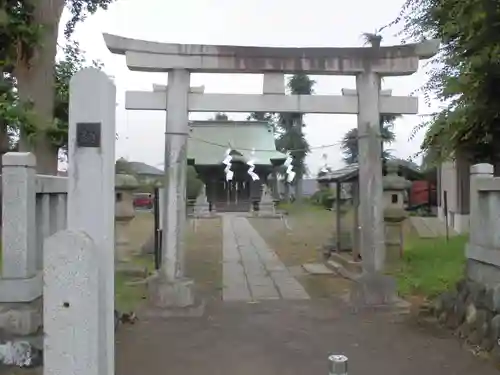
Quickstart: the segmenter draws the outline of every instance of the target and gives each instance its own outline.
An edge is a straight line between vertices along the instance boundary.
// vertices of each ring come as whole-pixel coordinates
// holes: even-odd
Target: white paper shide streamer
[[[328,164],[327,157],[328,157],[326,153],[322,155],[323,161],[324,159],[324,164],[320,171],[320,172],[327,173],[328,171]]]
[[[231,163],[232,157],[230,154],[231,150],[230,148],[226,150],[225,157],[222,163],[226,166],[224,170],[226,176],[226,180],[229,181],[230,181],[233,179],[234,173],[231,169]]]
[[[259,176],[254,172],[255,166],[255,162],[254,157],[255,153],[255,149],[252,149],[252,151],[250,159],[246,164],[249,166],[248,172],[247,172],[251,177],[253,181],[259,180]]]
[[[288,183],[291,183],[293,181],[296,174],[293,170],[293,164],[292,166],[293,161],[293,157],[288,152],[287,156],[287,159],[285,160],[284,165],[287,169],[286,170],[286,179]]]

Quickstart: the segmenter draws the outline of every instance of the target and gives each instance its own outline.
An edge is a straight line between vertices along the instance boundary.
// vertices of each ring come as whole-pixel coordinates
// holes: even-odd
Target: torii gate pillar
[[[158,274],[152,279],[148,285],[151,302],[160,308],[183,307],[188,307],[194,304],[193,280],[184,279],[184,256],[186,220],[186,189],[187,167],[187,140],[189,129],[188,95],[190,91],[190,73],[185,69],[174,69],[168,72],[167,98],[166,109],[167,108],[165,138],[163,206],[162,215],[163,224],[162,237],[162,264]]]

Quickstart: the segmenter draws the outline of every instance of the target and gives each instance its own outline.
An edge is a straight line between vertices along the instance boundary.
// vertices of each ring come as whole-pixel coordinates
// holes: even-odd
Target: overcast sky
[[[117,156],[158,166],[162,164],[164,151],[165,112],[124,111],[124,91],[129,90],[152,90],[152,83],[167,84],[167,74],[131,72],[127,69],[124,56],[113,55],[107,50],[102,37],[102,32],[128,37],[161,42],[203,44],[278,46],[329,46],[334,47],[363,46],[362,33],[371,32],[393,20],[399,11],[404,0],[386,0],[382,2],[367,0],[334,1],[326,0],[292,1],[288,0],[118,0],[106,11],[101,11],[78,26],[75,35],[89,59],[100,59],[105,65],[105,72],[114,77],[117,88],[117,131],[119,135],[116,148]],[[356,115],[305,115],[306,135],[312,148],[339,142],[344,133],[356,125]],[[262,93],[262,75],[193,74],[190,81],[192,86],[205,85],[205,92],[216,93]],[[418,134],[414,141],[409,141],[410,134],[415,125],[421,122],[421,116],[405,116],[396,122],[397,141],[390,147],[398,157],[405,158],[413,155],[418,151],[423,134]],[[394,95],[407,95],[421,86],[425,79],[425,68],[409,77],[384,78],[383,88],[392,89]],[[355,88],[355,77],[341,77],[311,76],[316,81],[315,94],[340,94],[341,88]],[[323,149],[313,149],[307,160],[310,171],[316,173],[324,163],[322,155],[327,153],[327,163],[336,169],[343,165],[340,148],[336,146]],[[383,33],[383,45],[399,44],[400,40],[394,36],[397,30],[390,30]],[[192,113],[190,119],[207,119],[211,114]],[[431,112],[420,97],[420,115]],[[230,119],[244,119],[247,114],[230,114]]]

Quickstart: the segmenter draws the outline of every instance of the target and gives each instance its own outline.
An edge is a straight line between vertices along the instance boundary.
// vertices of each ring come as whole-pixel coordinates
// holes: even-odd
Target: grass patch
[[[198,291],[204,296],[220,300],[222,280],[222,232],[220,219],[196,220],[196,229],[192,220],[186,229],[185,257],[186,277],[194,279]],[[145,284],[131,282],[141,279],[129,273],[117,271],[115,275],[115,300],[116,308],[122,312],[135,311],[147,297],[147,289]],[[154,270],[154,255],[138,255],[130,257],[129,266],[146,269],[150,272]],[[150,227],[147,222],[147,215],[142,215],[132,228],[134,238],[137,242],[137,237],[142,236],[142,242],[148,237],[143,235],[144,231],[150,233]]]
[[[140,277],[136,277],[125,272],[115,271],[115,302],[117,310],[124,312],[135,311],[144,299],[146,299],[147,294],[146,285],[144,284],[136,284],[132,282],[142,279]],[[154,269],[154,265],[153,256],[136,256],[131,259],[130,265],[135,267],[144,269],[151,273]]]
[[[285,209],[288,213],[289,230],[280,220],[264,218],[249,218],[250,222],[270,247],[287,267],[299,267],[306,263],[323,263],[322,246],[329,242],[336,229],[336,217],[335,212],[327,210],[320,206],[313,205],[307,202],[289,204],[280,204],[279,208]],[[312,298],[327,298],[345,293],[351,283],[347,280],[333,275],[314,275],[304,274],[296,277]],[[342,227],[348,229],[351,225],[351,215],[348,214],[342,217],[343,222]]]
[[[219,217],[214,219],[196,219],[196,221],[190,220],[186,235],[185,271],[187,277],[192,278],[195,282],[196,287],[199,294],[211,300],[221,300],[222,293],[222,223]]]
[[[136,215],[127,228],[128,235],[130,242],[130,248],[135,250],[126,255],[130,258],[129,264],[131,268],[146,269],[150,272],[154,270],[154,255],[140,255],[140,249],[144,243],[148,240],[154,230],[154,221],[152,212],[143,211],[137,211]],[[146,297],[147,293],[146,284],[135,284],[130,282],[141,280],[139,276],[135,276],[125,271],[121,271],[119,266],[115,273],[115,301],[116,307],[119,311],[124,312],[135,311]]]
[[[464,248],[467,241],[467,236],[456,236],[450,238],[448,243],[444,237],[433,239],[422,239],[414,238],[408,239],[401,264],[393,273],[397,277],[399,293],[403,296],[417,295],[432,298],[453,286],[463,275],[465,263],[465,259]]]

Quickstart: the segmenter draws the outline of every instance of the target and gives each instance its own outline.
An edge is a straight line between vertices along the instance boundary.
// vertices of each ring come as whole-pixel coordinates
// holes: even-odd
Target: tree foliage
[[[310,150],[308,143],[303,132],[303,128],[307,125],[303,121],[304,113],[279,113],[276,125],[277,137],[276,141],[277,149],[283,152],[290,152],[294,160],[294,166],[296,171],[303,174],[305,171],[305,159]],[[291,76],[286,86],[293,95],[310,95],[314,92],[313,88],[315,84],[314,80],[310,79],[308,75],[301,73]]]
[[[69,84],[72,77],[76,72],[86,67],[91,66],[98,68],[102,67],[101,63],[97,61],[88,62],[85,58],[84,51],[81,50],[78,43],[74,41],[69,41],[63,48],[64,55],[62,59],[55,64],[54,71],[55,80],[54,91],[54,126],[47,129],[47,133],[50,138],[53,145],[67,151],[69,111]],[[3,82],[7,83],[4,90],[1,91],[2,99],[0,102],[0,123],[6,127],[9,141],[12,145],[19,137],[21,128],[29,140],[36,135],[36,116],[31,110],[32,106],[22,103],[19,99],[15,83],[15,78],[11,75],[5,75]]]
[[[62,108],[67,101],[64,91],[60,94],[58,90],[67,85],[67,73],[71,70],[68,64],[59,64],[55,69],[59,23],[62,12],[65,7],[71,12],[71,17],[65,28],[65,37],[69,40],[76,24],[99,9],[106,9],[113,0],[0,0],[0,125],[2,135],[16,130],[20,134],[22,150],[33,150],[44,173],[55,173],[54,166],[57,166],[57,149],[64,144],[63,140],[67,121],[67,111]],[[79,49],[73,44],[66,48],[66,58],[73,62],[73,67],[81,68],[83,62],[76,57]]]
[[[466,153],[475,161],[484,161],[492,163],[498,167],[500,149],[500,66],[500,3],[496,0],[407,0],[399,17],[392,23],[402,25],[404,40],[417,41],[423,37],[441,39],[442,43],[439,53],[432,61],[429,78],[422,89],[427,99],[436,98],[441,102],[443,109],[433,115],[430,120],[420,125],[415,131],[423,128],[427,130],[421,150],[429,156],[435,155],[439,159],[450,157],[457,151]]]
[[[225,113],[219,112],[214,115],[214,117],[210,120],[213,121],[229,121],[229,118],[227,114]]]
[[[352,128],[343,136],[341,143],[341,147],[343,159],[346,164],[351,164],[358,163],[359,154],[358,139],[358,128]],[[380,115],[380,127],[382,140],[384,144],[391,144],[395,140],[396,136],[394,132],[394,122],[397,116],[389,115]],[[385,148],[382,152],[382,156],[384,160],[392,158],[391,151]]]
[[[300,200],[302,197],[302,177],[306,174],[307,170],[305,159],[307,155],[310,151],[310,147],[304,134],[303,129],[306,125],[303,120],[304,113],[280,113],[275,124],[275,130],[277,134],[276,142],[276,146],[279,151],[285,152],[289,152],[293,158],[293,163],[294,169],[297,174],[294,182],[296,186],[296,198]],[[310,78],[307,74],[302,73],[298,73],[290,77],[286,86],[292,95],[312,95],[314,91],[313,88],[316,82]]]

